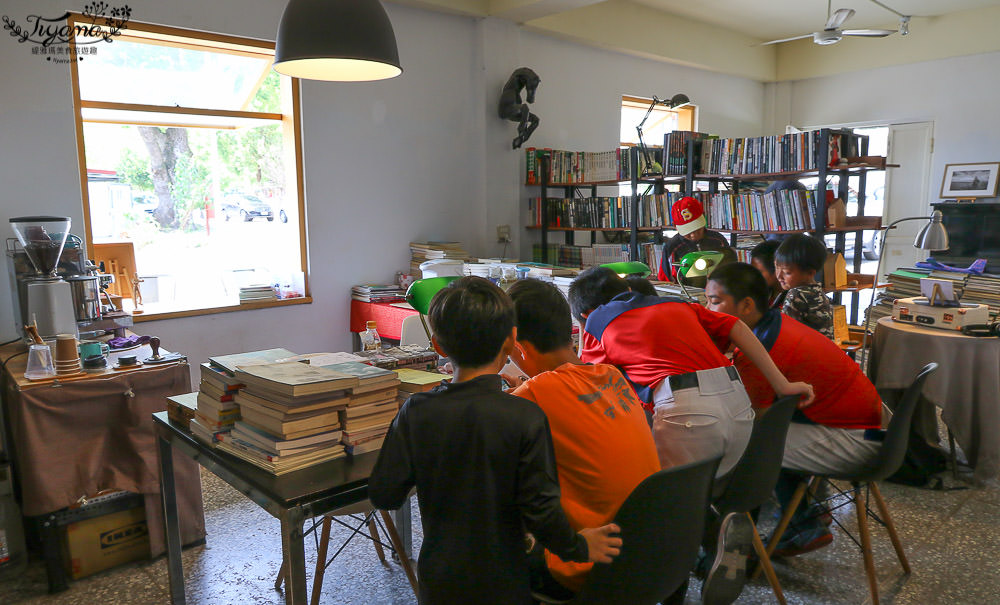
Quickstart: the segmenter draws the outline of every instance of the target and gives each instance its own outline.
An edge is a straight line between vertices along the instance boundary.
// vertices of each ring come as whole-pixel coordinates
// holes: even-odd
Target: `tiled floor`
[[[935,491],[884,483],[883,492],[902,539],[913,570],[911,577],[904,577],[885,532],[876,528],[872,535],[883,603],[924,605],[931,604],[988,604],[1000,602],[1000,484],[994,482],[981,488]],[[280,562],[280,542],[277,523],[253,503],[209,474],[203,474],[208,544],[186,550],[184,560],[188,604],[283,604],[283,594],[272,587]],[[60,604],[127,603],[165,603],[169,600],[164,559],[125,566],[72,583],[68,592],[47,596],[44,569],[35,561],[19,579],[0,582],[0,603]],[[828,548],[774,564],[790,604],[862,604],[870,602],[859,549],[841,531],[835,530],[835,542]],[[359,540],[350,544],[326,574],[321,602],[328,604],[412,604],[416,601],[399,564],[380,565],[370,544]],[[748,585],[738,603],[775,603],[774,597],[764,579]],[[858,527],[852,506],[836,511],[837,520],[853,531]],[[419,513],[414,500],[414,546],[420,547]],[[687,603],[698,603],[698,582],[693,580]],[[312,569],[315,548],[307,544],[307,563]],[[945,477],[945,486],[966,487]],[[347,531],[335,528],[334,537]],[[768,529],[774,520],[761,522]]]

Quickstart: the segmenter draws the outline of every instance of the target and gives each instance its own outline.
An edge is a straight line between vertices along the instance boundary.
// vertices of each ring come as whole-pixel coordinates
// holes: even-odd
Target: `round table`
[[[940,368],[927,379],[922,394],[929,401],[942,409],[942,417],[974,469],[974,480],[981,481],[1000,475],[1000,338],[966,336],[957,331],[929,328],[898,322],[888,316],[878,320],[874,336],[872,358],[869,375],[878,390],[905,389],[927,363],[937,362]],[[921,432],[932,432],[933,441],[938,442],[935,419],[934,426],[917,428]]]

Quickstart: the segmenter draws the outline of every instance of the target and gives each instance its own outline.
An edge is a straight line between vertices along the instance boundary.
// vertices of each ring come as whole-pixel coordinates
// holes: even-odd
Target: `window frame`
[[[198,108],[180,108],[100,101],[85,101],[81,99],[75,32],[69,43],[72,93],[84,222],[84,241],[88,250],[94,250],[91,223],[89,191],[85,150],[83,108],[90,107],[148,111],[154,108],[161,113],[182,113],[226,117],[256,117],[290,122],[291,140],[284,145],[287,160],[294,160],[296,199],[298,214],[300,269],[303,274],[303,297],[269,301],[161,312],[147,312],[132,316],[135,323],[150,321],[312,303],[309,277],[302,146],[300,80],[290,76],[290,114],[246,111],[248,106],[270,68],[263,70],[261,78],[244,104],[242,110],[218,110]],[[127,30],[122,30],[120,39],[149,44],[178,47],[201,51],[224,52],[243,56],[268,57],[273,61],[275,43],[271,41],[174,27],[148,23],[130,21]],[[70,12],[66,22],[73,33],[77,23],[89,23],[89,19],[80,13]],[[205,127],[194,125],[171,124],[175,127]],[[114,123],[142,124],[134,121],[125,122],[114,121]],[[86,122],[107,123],[101,120],[86,120]]]
[[[654,109],[654,111],[660,111],[676,113],[678,124],[676,130],[696,131],[697,106],[690,104],[676,109],[669,109],[665,107],[661,109]],[[623,94],[621,98],[620,111],[627,106],[640,109],[647,109],[652,101],[652,98],[646,98]],[[622,141],[619,146],[628,147],[636,146],[636,143]],[[655,147],[662,147],[662,141],[659,142]]]

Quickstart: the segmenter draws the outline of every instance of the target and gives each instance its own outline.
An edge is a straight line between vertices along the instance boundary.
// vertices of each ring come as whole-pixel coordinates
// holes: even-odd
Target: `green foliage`
[[[194,210],[205,208],[209,199],[210,185],[210,173],[208,167],[194,155],[188,156],[183,155],[177,158],[173,174],[174,178],[171,187],[171,195],[174,201],[175,214],[179,217],[180,229],[189,230],[193,228],[191,217]]]
[[[129,184],[132,188],[140,191],[149,192],[153,191],[153,183],[148,155],[142,155],[129,148],[123,148],[116,170],[122,182]]]

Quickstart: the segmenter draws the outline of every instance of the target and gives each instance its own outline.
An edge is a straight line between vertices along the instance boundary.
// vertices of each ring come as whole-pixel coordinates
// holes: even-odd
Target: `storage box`
[[[64,541],[64,559],[67,564],[67,572],[72,579],[78,579],[133,560],[150,557],[149,536],[144,507],[140,506],[128,510],[70,524],[66,526]]]

